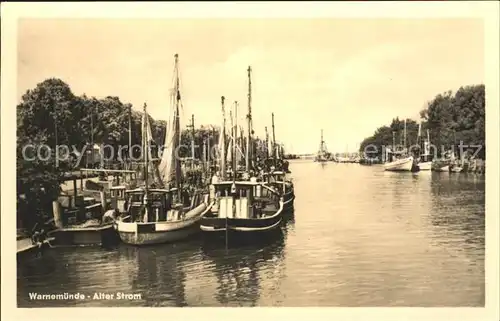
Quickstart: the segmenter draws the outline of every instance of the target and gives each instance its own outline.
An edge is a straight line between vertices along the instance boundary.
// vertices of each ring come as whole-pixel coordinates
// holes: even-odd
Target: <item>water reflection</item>
[[[268,288],[270,284],[276,284],[280,275],[279,270],[281,268],[284,257],[284,238],[283,233],[279,233],[275,241],[270,244],[267,242],[260,242],[260,244],[234,247],[226,249],[204,247],[203,253],[206,259],[214,264],[213,272],[216,276],[217,288],[215,296],[219,304],[226,306],[255,306],[260,298],[260,290]],[[261,282],[268,283],[264,286]]]

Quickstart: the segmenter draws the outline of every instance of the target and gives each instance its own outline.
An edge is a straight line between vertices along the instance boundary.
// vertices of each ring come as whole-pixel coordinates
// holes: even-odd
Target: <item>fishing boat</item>
[[[315,161],[318,162],[323,163],[328,161],[326,145],[324,140],[323,137],[323,130],[321,130],[321,135],[320,146],[316,156]]]
[[[251,181],[233,181],[214,182],[213,187],[215,191],[215,198],[211,200],[212,204],[201,220],[200,227],[205,235],[222,236],[226,233],[237,234],[241,236],[255,233],[270,232],[280,228],[284,206],[283,199],[278,191],[263,183]]]
[[[460,173],[461,172],[464,170],[464,165],[465,161],[462,156],[462,158],[461,160],[455,159],[454,153],[452,153],[452,159],[450,168],[450,172],[456,173]]]
[[[266,185],[271,187],[278,192],[283,199],[284,205],[284,209],[287,210],[293,208],[295,196],[294,191],[294,184],[287,176],[288,172],[288,166],[283,164],[281,148],[277,147],[275,133],[274,113],[272,113],[272,133],[273,137],[272,146],[273,146],[271,150],[275,151],[272,159],[268,153],[268,159],[270,162],[270,169],[262,174],[262,181],[266,183]],[[266,130],[266,141],[267,139],[267,127]]]
[[[180,160],[176,155],[177,149],[180,145],[180,116],[179,111],[180,99],[178,64],[178,55],[175,54],[175,88],[172,99],[174,103],[173,114],[166,128],[165,147],[160,164],[155,169],[157,165],[151,161],[150,143],[152,139],[150,123],[145,104],[144,103],[143,128],[144,174],[144,185],[132,190],[125,190],[127,204],[126,211],[115,221],[114,225],[122,241],[128,244],[137,245],[155,244],[176,241],[186,238],[195,233],[199,232],[199,221],[210,207],[208,203],[208,195],[202,190],[188,190],[183,184]],[[161,188],[152,187],[152,184],[158,184]],[[150,180],[150,170],[153,174]]]
[[[264,178],[263,180],[266,184],[266,186],[270,186],[276,191],[278,191],[280,195],[283,199],[284,210],[288,210],[294,208],[294,201],[295,197],[294,190],[294,185],[292,181],[287,178],[286,172],[280,171],[273,171],[268,173],[264,173]]]
[[[450,170],[450,165],[448,164],[439,164],[441,165],[436,165],[434,171],[439,172],[449,172]]]
[[[284,206],[283,198],[278,190],[262,182],[258,182],[256,177],[252,177],[248,180],[237,179],[236,135],[238,131],[237,120],[238,103],[234,103],[235,126],[231,112],[231,135],[230,135],[232,150],[226,150],[224,142],[219,146],[221,175],[213,180],[210,189],[210,205],[200,222],[200,228],[205,235],[220,236],[226,236],[235,234],[241,236],[256,233],[270,232],[280,228]],[[245,168],[247,173],[251,170],[252,150],[252,131],[250,102],[249,98],[248,131]],[[231,179],[226,178],[226,152],[231,154],[232,168]],[[223,122],[220,136],[225,137],[225,118],[224,97],[221,98]],[[249,66],[248,71],[249,75],[251,70]]]
[[[430,140],[429,131],[427,128],[427,138],[423,143],[423,151],[424,151],[420,156],[419,161],[417,166],[420,171],[430,171],[432,167],[432,161],[429,160],[430,152]],[[421,128],[419,123],[419,137]]]
[[[413,156],[408,155],[406,147],[406,121],[405,119],[404,128],[404,146],[403,150],[397,151],[395,149],[395,137],[393,132],[393,149],[386,149],[386,160],[389,160],[383,166],[385,171],[399,171],[408,172],[412,171],[414,160]]]

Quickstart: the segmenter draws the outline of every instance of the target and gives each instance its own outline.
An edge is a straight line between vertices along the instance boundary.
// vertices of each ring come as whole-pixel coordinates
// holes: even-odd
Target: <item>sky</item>
[[[70,86],[74,94],[99,97],[115,96],[141,110],[144,103],[148,104],[148,112],[156,119],[168,119],[169,91],[172,86],[174,54],[179,54],[183,107],[182,116],[185,125],[194,113],[196,125],[221,125],[220,96],[226,96],[226,112],[235,100],[239,101],[238,123],[243,125],[247,111],[248,66],[252,66],[252,110],[254,129],[257,135],[263,137],[265,125],[271,129],[271,112],[275,115],[276,139],[284,143],[286,151],[292,153],[313,153],[318,150],[322,128],[328,150],[334,152],[356,151],[362,140],[371,135],[378,127],[389,124],[394,117],[407,117],[418,120],[419,111],[438,93],[468,85],[484,83],[484,45],[482,20],[466,19],[267,19],[43,19],[20,19],[18,27],[18,98],[47,78],[60,78]]]

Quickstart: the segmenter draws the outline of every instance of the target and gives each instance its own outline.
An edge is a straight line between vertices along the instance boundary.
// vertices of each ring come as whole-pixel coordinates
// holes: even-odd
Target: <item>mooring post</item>
[[[61,210],[60,203],[56,200],[57,201],[53,201],[53,210],[54,222],[57,228],[62,229],[63,227],[63,223]]]

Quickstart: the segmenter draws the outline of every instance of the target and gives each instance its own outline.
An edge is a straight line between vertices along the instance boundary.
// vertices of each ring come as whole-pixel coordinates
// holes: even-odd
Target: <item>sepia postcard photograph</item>
[[[498,320],[499,316],[499,221],[498,192],[499,174],[499,6],[497,2],[394,2],[131,3],[2,4],[1,164],[2,170],[2,320],[118,318],[214,318],[361,319]],[[140,309],[150,307],[215,309]]]

